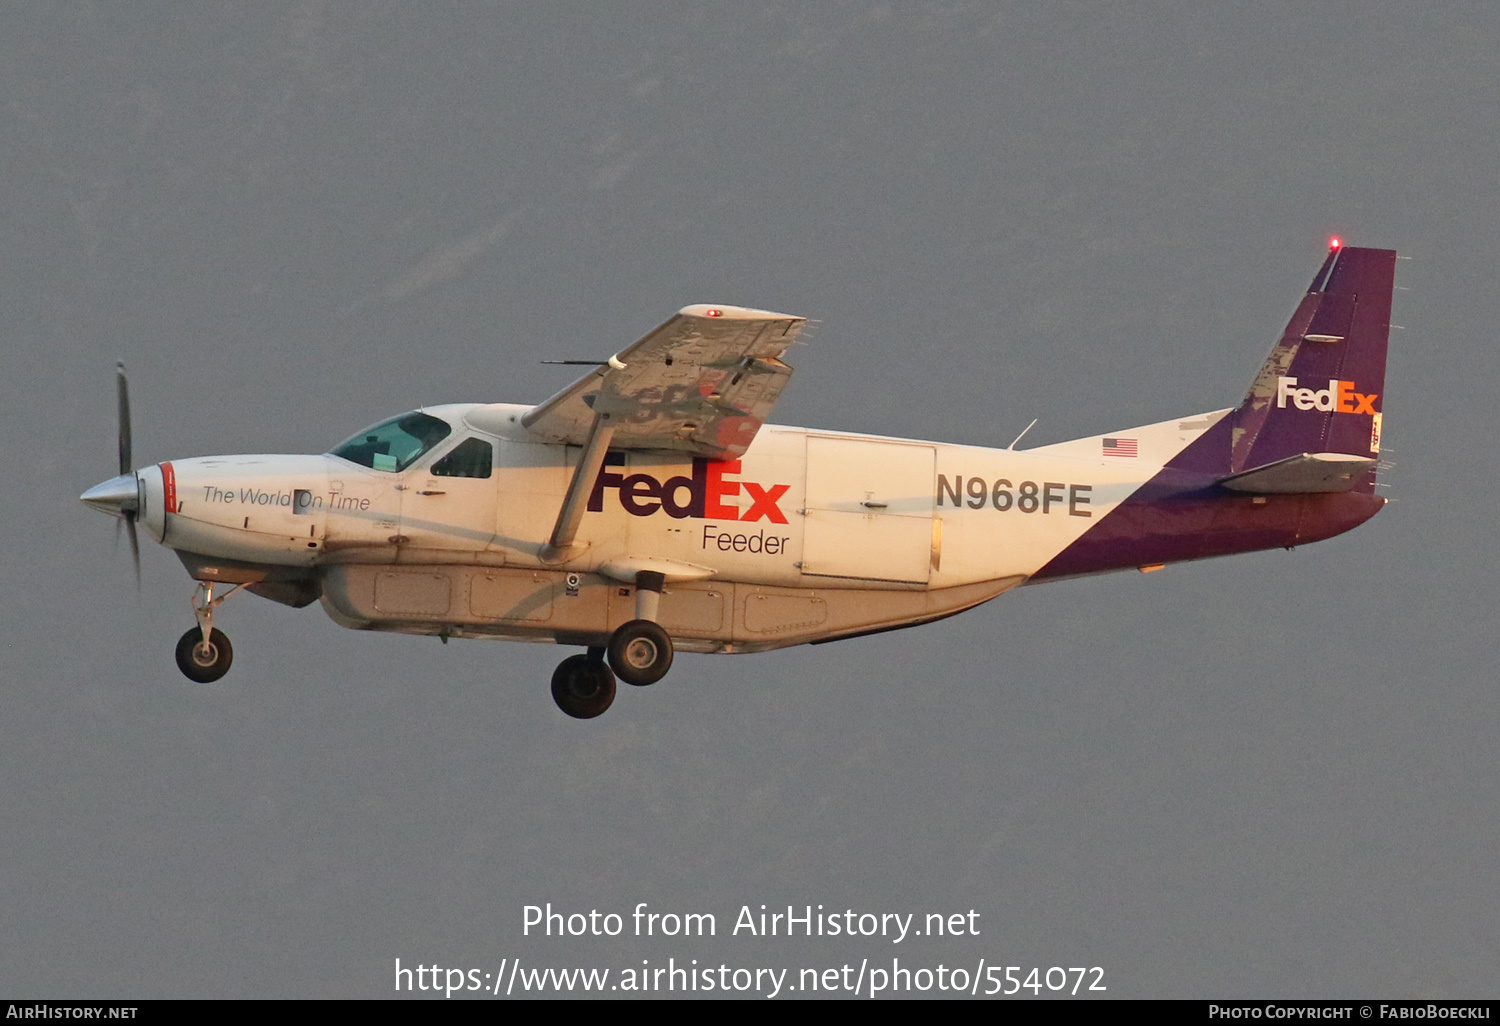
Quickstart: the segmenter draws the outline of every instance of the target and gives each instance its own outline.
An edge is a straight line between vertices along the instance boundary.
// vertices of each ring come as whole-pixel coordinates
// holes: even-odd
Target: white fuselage
[[[717,462],[684,454],[613,453],[596,480],[575,544],[563,560],[550,561],[546,544],[580,449],[534,441],[519,424],[524,405],[452,405],[423,411],[452,425],[452,434],[401,472],[375,469],[332,455],[247,455],[179,460],[145,469],[141,523],[203,580],[248,583],[315,580],[328,613],[347,627],[589,643],[629,618],[635,571],[661,569],[669,581],[660,620],[687,651],[758,650],[934,619],[985,601],[1027,579],[1132,493],[1223,414],[1132,429],[1135,456],[1104,457],[1099,437],[1021,452],[766,425],[741,460]],[[494,453],[489,476],[439,476],[432,468],[470,437],[489,443]]]

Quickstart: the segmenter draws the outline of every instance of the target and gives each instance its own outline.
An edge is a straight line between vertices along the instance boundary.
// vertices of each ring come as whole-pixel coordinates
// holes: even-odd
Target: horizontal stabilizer
[[[1260,494],[1299,494],[1344,492],[1352,490],[1364,474],[1376,465],[1376,459],[1341,453],[1304,453],[1224,478],[1218,483],[1235,491]]]

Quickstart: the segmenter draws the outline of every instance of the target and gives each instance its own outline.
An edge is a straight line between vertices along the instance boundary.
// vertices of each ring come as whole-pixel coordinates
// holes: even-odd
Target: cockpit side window
[[[452,432],[450,425],[436,417],[420,412],[411,412],[374,426],[358,433],[333,450],[332,454],[379,471],[400,472]]]
[[[480,438],[472,437],[466,439],[445,456],[433,464],[430,473],[435,476],[474,478],[490,478],[493,461],[493,450],[490,443]]]

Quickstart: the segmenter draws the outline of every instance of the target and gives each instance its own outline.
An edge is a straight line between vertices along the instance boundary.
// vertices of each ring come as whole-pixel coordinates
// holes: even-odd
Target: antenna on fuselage
[[[1035,418],[1027,426],[1013,441],[1007,448],[1009,450],[1014,450],[1015,447],[1024,436],[1038,422],[1039,418]]]

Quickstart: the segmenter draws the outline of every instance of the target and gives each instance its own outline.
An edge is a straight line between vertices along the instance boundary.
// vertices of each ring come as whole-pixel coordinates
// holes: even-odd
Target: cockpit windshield
[[[363,466],[382,471],[397,472],[404,469],[451,433],[451,426],[442,420],[422,412],[409,412],[359,432],[332,450],[333,454]]]

